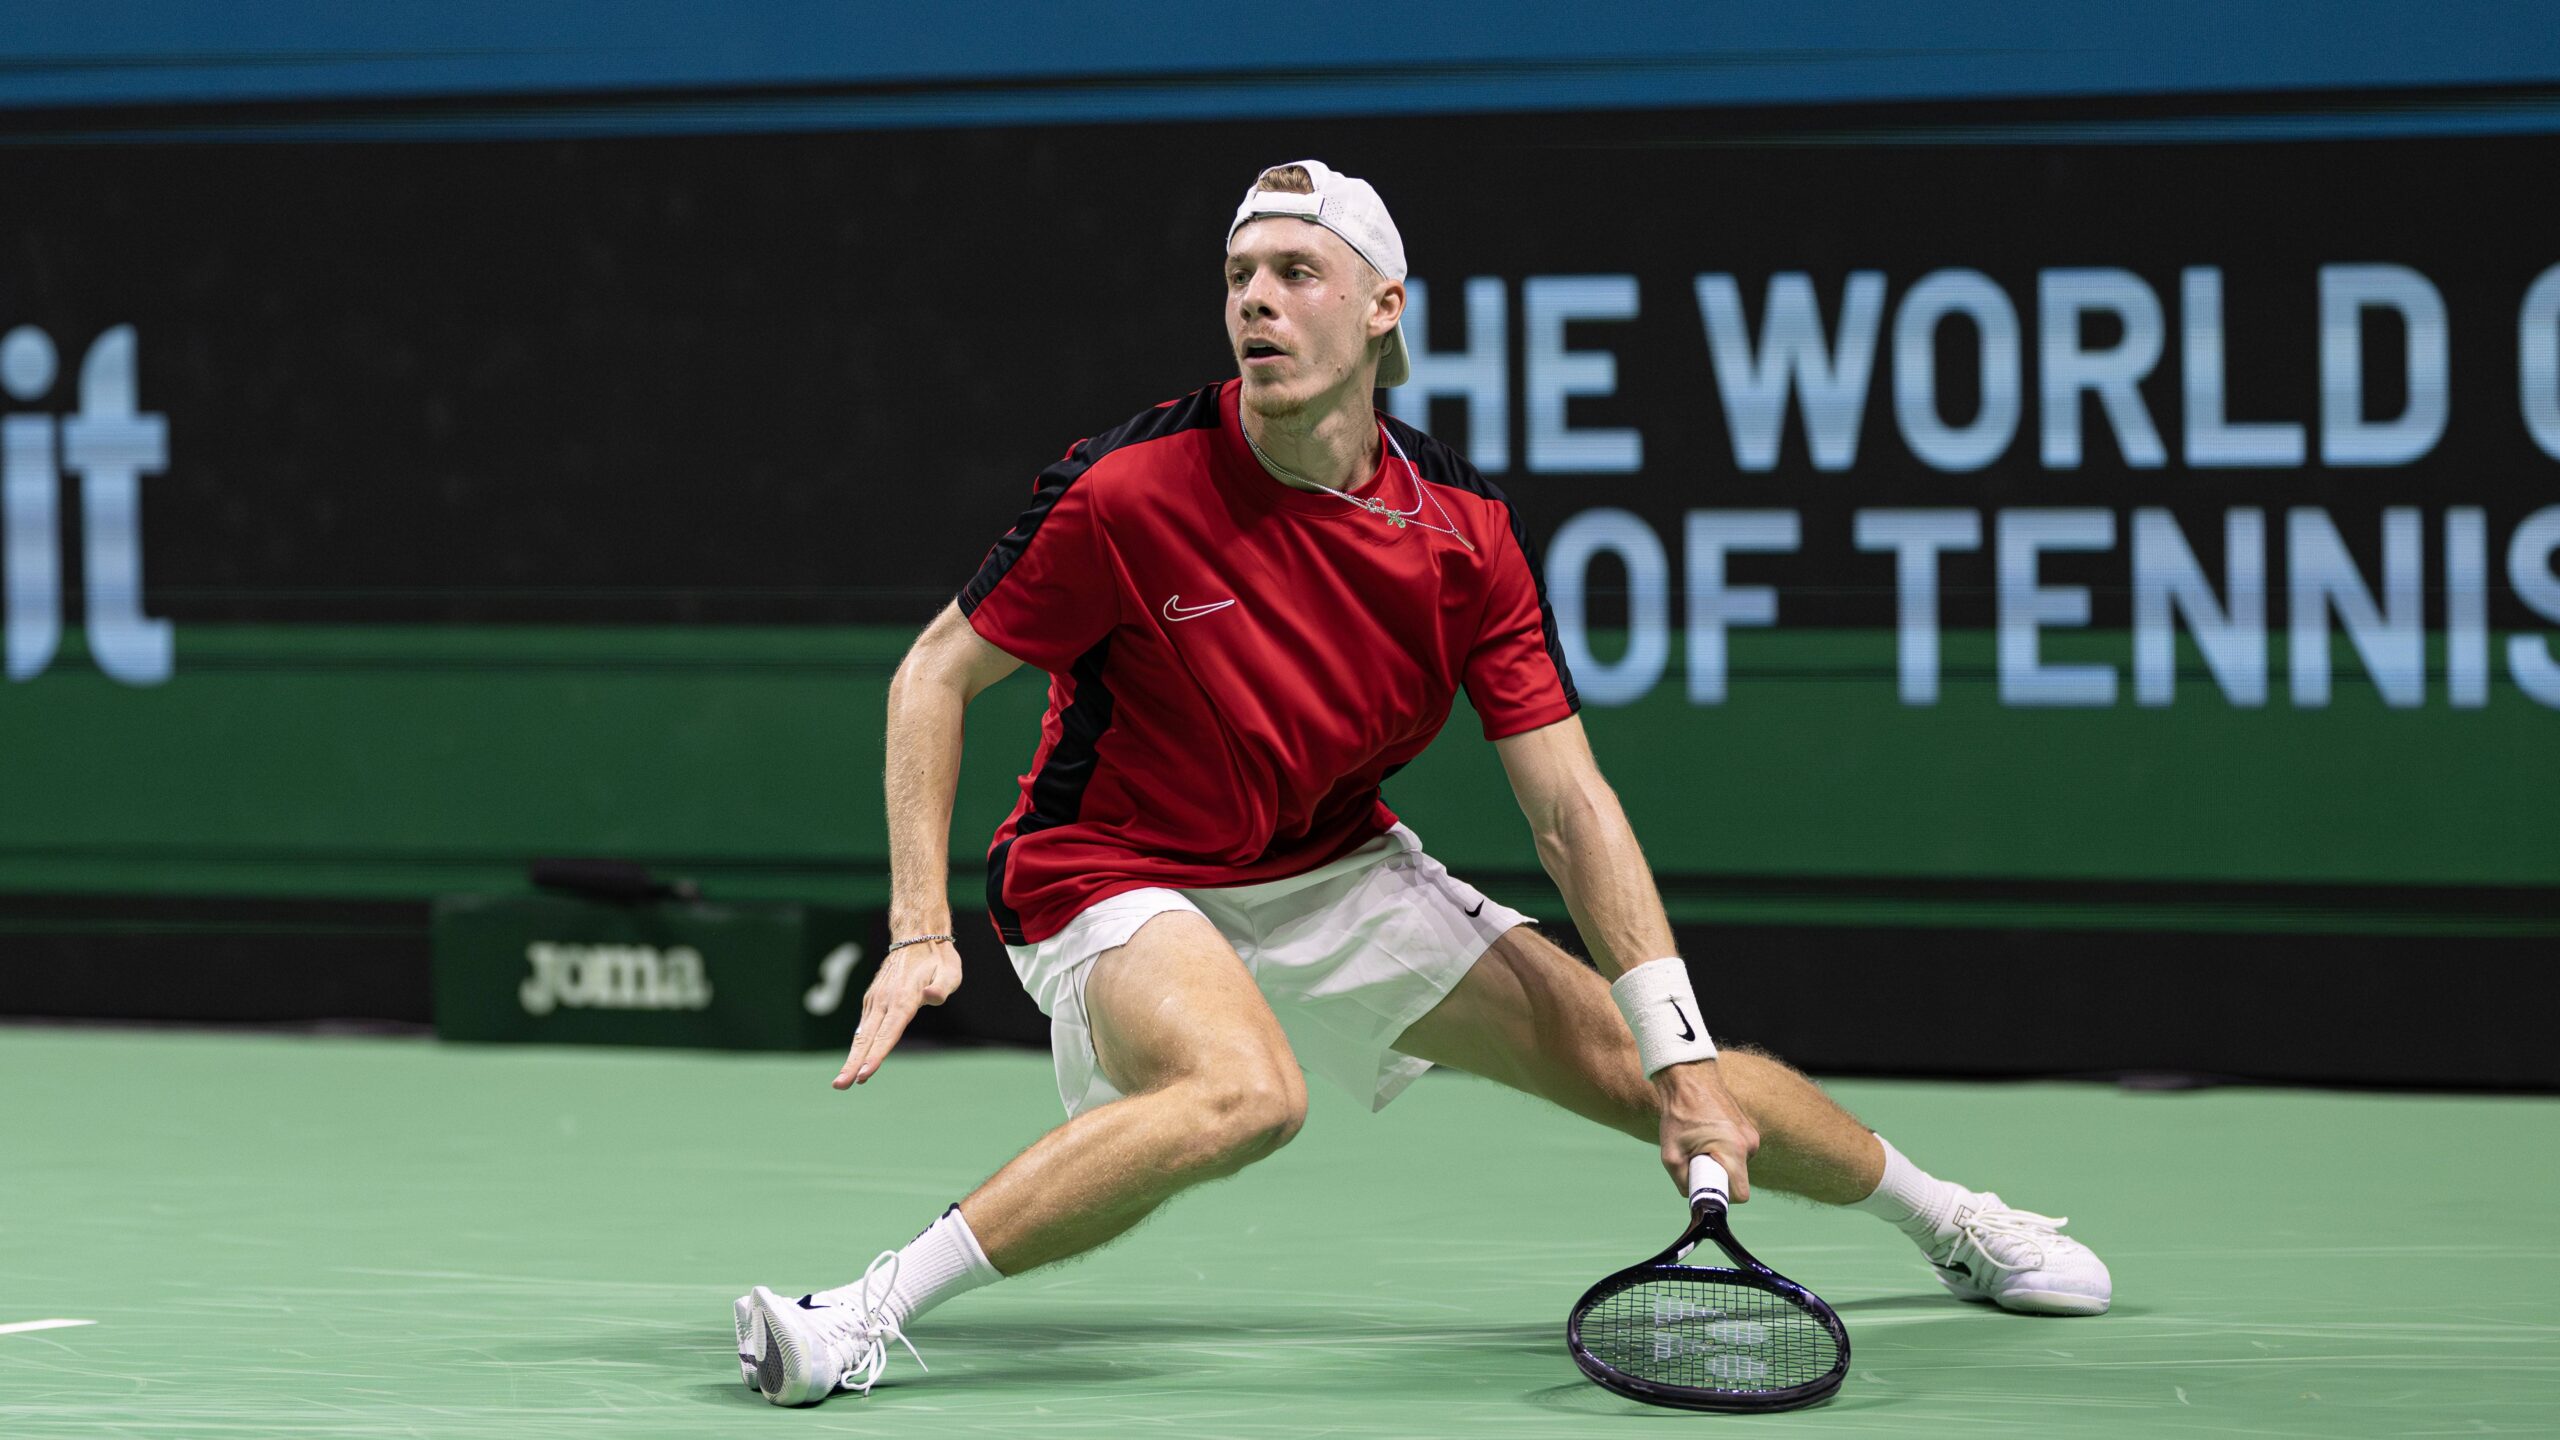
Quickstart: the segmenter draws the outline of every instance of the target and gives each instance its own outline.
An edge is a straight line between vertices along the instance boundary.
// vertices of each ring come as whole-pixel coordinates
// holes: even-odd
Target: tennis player
[[[1486,1076],[1653,1144],[1677,1186],[1693,1154],[1713,1154],[1745,1200],[1753,1183],[1874,1214],[1908,1234],[1955,1295],[2033,1314],[2095,1315],[2111,1302],[2108,1269],[2053,1220],[1928,1175],[1775,1058],[1714,1043],[1636,838],[1594,760],[1520,520],[1502,494],[1448,446],[1375,410],[1372,391],[1407,380],[1404,244],[1373,187],[1311,160],[1264,171],[1236,210],[1225,244],[1223,317],[1240,373],[1081,442],[1039,476],[1033,502],[909,653],[891,685],[886,746],[894,938],[869,989],[838,1089],[872,1079],[921,1005],[942,1003],[963,980],[947,900],[948,831],[969,701],[1024,663],[1050,675],[1050,701],[1030,771],[988,854],[987,906],[1022,981],[1051,1020],[1056,1075],[1068,1119],[851,1284],[788,1298],[760,1286],[734,1306],[742,1375],[777,1405],[870,1389],[914,1320],[958,1294],[1104,1245],[1182,1189],[1235,1172],[1284,1146],[1303,1124],[1309,1072],[1380,1108],[1435,1063]],[[1587,965],[1441,866],[1380,798],[1380,784],[1431,744],[1462,686],[1501,760],[1544,863],[1593,955]]]

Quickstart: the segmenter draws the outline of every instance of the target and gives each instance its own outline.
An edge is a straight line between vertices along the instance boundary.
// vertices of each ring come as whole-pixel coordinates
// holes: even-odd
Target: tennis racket
[[[1828,1303],[1754,1258],[1734,1240],[1727,1225],[1728,1176],[1712,1157],[1700,1154],[1690,1162],[1691,1224],[1675,1243],[1652,1259],[1609,1276],[1587,1290],[1570,1312],[1566,1339],[1574,1362],[1592,1381],[1621,1396],[1656,1405],[1715,1411],[1779,1411],[1816,1404],[1835,1393],[1847,1373],[1851,1346],[1841,1321]],[[1691,1250],[1709,1239],[1733,1262],[1730,1268],[1681,1264]]]

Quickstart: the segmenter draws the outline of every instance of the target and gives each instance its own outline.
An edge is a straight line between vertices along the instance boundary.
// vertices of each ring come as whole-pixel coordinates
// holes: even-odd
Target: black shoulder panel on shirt
[[[1536,586],[1545,645],[1569,705],[1578,712],[1581,703],[1562,649],[1542,570],[1535,561],[1524,524],[1505,494],[1451,447],[1391,415],[1381,415],[1385,427],[1426,481],[1450,486],[1478,495],[1500,506],[1509,519],[1511,532]]]
[[[1099,768],[1098,744],[1114,722],[1115,700],[1105,681],[1111,642],[1107,635],[1077,660],[1071,671],[1075,684],[1071,700],[1061,718],[1059,739],[1032,780],[1029,811],[1022,816],[1013,835],[994,847],[989,856],[987,890],[989,911],[1005,944],[1026,945],[1019,914],[1005,902],[1003,892],[1010,849],[1021,837],[1078,821],[1084,795]]]
[[[956,599],[963,614],[972,614],[1021,556],[1044,520],[1070,487],[1101,459],[1117,450],[1187,430],[1217,427],[1221,422],[1221,381],[1181,398],[1150,409],[1115,428],[1077,443],[1062,459],[1043,470],[1036,479],[1033,503],[991,548],[975,575]]]

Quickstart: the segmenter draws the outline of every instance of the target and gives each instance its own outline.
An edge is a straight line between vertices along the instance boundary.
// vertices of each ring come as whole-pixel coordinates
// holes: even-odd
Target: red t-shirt
[[[1038,477],[1034,503],[992,549],[957,603],[982,638],[1053,677],[1039,743],[1016,805],[991,844],[987,893],[991,916],[1007,944],[1038,943],[1095,902],[1134,888],[1245,885],[1286,878],[1338,858],[1396,823],[1378,786],[1429,746],[1463,683],[1490,739],[1540,728],[1579,708],[1520,523],[1506,499],[1450,448],[1389,417],[1377,472],[1350,493],[1405,516],[1404,525],[1333,495],[1293,489],[1270,476],[1246,447],[1233,380],[1164,404],[1075,447]]]

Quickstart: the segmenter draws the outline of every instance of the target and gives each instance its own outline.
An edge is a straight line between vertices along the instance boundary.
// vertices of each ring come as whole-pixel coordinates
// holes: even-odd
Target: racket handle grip
[[[1692,1205],[1711,1193],[1719,1205],[1730,1207],[1730,1182],[1726,1170],[1710,1154],[1700,1153],[1689,1161],[1688,1191]]]

